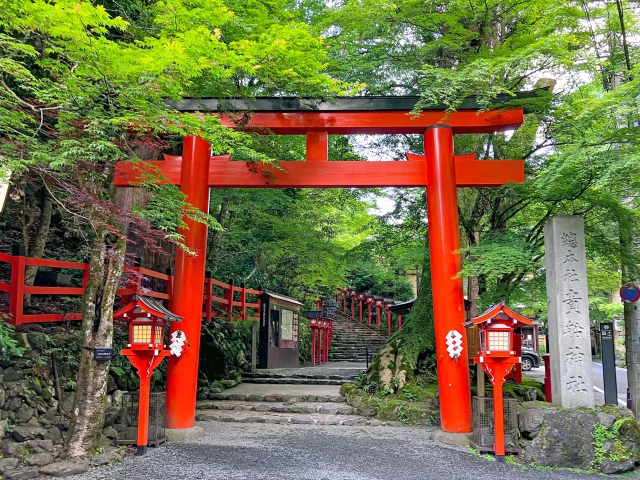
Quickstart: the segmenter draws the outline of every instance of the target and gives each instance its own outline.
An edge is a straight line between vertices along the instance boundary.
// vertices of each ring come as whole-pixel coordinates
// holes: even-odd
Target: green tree
[[[221,126],[217,118],[181,115],[168,109],[165,99],[187,96],[267,93],[329,95],[340,92],[342,85],[321,72],[325,56],[321,40],[294,18],[274,18],[262,8],[242,10],[239,16],[224,2],[168,0],[145,4],[131,2],[117,7],[126,18],[110,14],[103,5],[82,1],[2,0],[0,26],[0,157],[3,171],[18,176],[28,171],[40,175],[55,204],[84,226],[90,258],[90,276],[82,304],[83,352],[78,375],[78,386],[67,444],[70,456],[83,455],[97,446],[103,424],[108,362],[94,362],[90,350],[95,346],[111,347],[113,331],[112,313],[117,285],[124,266],[126,239],[122,229],[132,223],[146,229],[145,238],[152,238],[153,229],[129,212],[119,211],[114,205],[113,166],[116,161],[134,156],[136,131],[179,136],[198,135],[210,142],[214,153],[239,152],[261,161],[268,157],[253,150],[251,136]],[[152,203],[145,216],[154,222],[156,236],[181,244],[177,230],[183,214],[215,226],[215,222],[187,204],[174,186],[159,186],[151,178],[143,184],[164,201]]]

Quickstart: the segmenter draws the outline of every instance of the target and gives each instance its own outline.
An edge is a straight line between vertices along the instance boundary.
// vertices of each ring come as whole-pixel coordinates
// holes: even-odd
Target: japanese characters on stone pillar
[[[551,363],[551,378],[553,405],[563,407],[594,407],[590,330],[584,233],[584,223],[581,217],[566,215],[553,217],[545,226],[545,247],[546,281],[548,308],[548,329]]]

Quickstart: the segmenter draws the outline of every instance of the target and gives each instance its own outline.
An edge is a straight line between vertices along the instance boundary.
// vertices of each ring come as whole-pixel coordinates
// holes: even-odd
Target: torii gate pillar
[[[426,160],[428,184],[427,191],[428,223],[435,330],[435,336],[442,430],[446,432],[470,432],[472,427],[470,381],[469,375],[468,354],[466,347],[464,323],[464,304],[462,278],[458,277],[461,267],[460,246],[453,136],[451,126],[436,124],[426,130],[424,134],[424,147]],[[450,355],[447,342],[451,343],[455,337],[461,342],[462,350]]]
[[[188,429],[194,427],[197,389],[203,300],[203,285],[205,274],[207,235],[207,225],[184,218],[187,228],[180,231],[184,238],[184,244],[196,254],[191,257],[179,248],[176,254],[171,310],[184,319],[179,325],[171,325],[171,333],[176,330],[183,330],[188,346],[180,357],[170,357],[168,364],[166,410],[166,429]],[[180,188],[189,203],[205,213],[209,212],[209,187],[206,181],[209,173],[210,145],[205,140],[194,136],[187,136],[184,140],[182,159]]]

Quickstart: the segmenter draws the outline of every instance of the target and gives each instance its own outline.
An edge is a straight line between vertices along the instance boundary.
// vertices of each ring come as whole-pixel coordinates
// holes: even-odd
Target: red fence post
[[[234,288],[234,280],[230,278],[229,283],[229,287],[227,291],[225,293],[225,298],[228,302],[227,307],[227,312],[231,315],[233,314],[233,310]]]
[[[402,327],[402,315],[398,315],[398,320],[397,318],[398,325],[398,329],[399,331]]]
[[[388,335],[391,336],[392,329],[391,326],[392,317],[392,313],[388,308],[387,311],[387,319]]]
[[[13,246],[13,252],[11,276],[11,286],[9,311],[11,315],[10,323],[16,326],[20,325],[22,322],[23,310],[24,306],[25,268],[24,246],[17,244]]]
[[[242,281],[240,285],[241,289],[241,300],[240,298],[241,306],[241,320],[246,320],[246,292],[245,283],[243,282]]]
[[[205,291],[205,317],[207,322],[210,322],[212,319],[212,281],[211,283],[212,271],[205,271],[205,286],[204,284]]]
[[[315,328],[311,328],[311,332],[312,337],[311,342],[311,356],[312,366],[316,366],[316,354],[315,350],[316,346],[316,330]]]
[[[168,304],[168,309],[172,311],[173,311],[173,304],[172,306],[173,298],[173,289],[174,269],[172,268],[167,268],[166,271],[166,275],[168,276],[167,285],[167,293],[169,297]]]

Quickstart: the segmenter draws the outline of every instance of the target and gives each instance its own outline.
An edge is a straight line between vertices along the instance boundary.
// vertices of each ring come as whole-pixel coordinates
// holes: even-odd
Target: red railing
[[[393,322],[393,312],[388,308],[398,303],[393,300],[387,300],[382,297],[373,295],[360,293],[353,289],[349,289],[341,287],[336,287],[336,301],[338,305],[338,312],[340,309],[343,316],[349,316],[348,309],[351,308],[351,318],[358,319],[361,324],[366,325],[373,329],[381,330],[382,318],[384,313],[386,317],[387,335],[390,336],[393,331],[399,331],[402,327],[402,315],[396,315],[396,322]],[[376,321],[375,325],[372,324],[373,309],[375,311]]]
[[[10,283],[0,281],[0,292],[9,293],[8,311],[0,312],[4,320],[16,326],[27,323],[71,321],[82,320],[81,313],[46,313],[24,314],[24,295],[80,296],[84,294],[89,275],[89,263],[32,258],[18,255],[11,255],[0,252],[0,262],[11,265]],[[209,321],[214,318],[223,317],[232,320],[257,320],[258,315],[247,315],[247,309],[251,314],[251,308],[259,312],[261,291],[247,288],[242,284],[238,287],[231,282],[227,284],[212,278],[208,271],[204,283],[203,318]],[[117,290],[116,294],[126,299],[136,293],[168,301],[171,309],[174,276],[157,272],[139,266],[125,266],[126,286]],[[79,270],[83,271],[82,287],[58,286],[25,286],[25,268],[31,266]],[[144,279],[155,279],[166,282],[166,292],[160,292],[143,286]],[[214,295],[214,288],[222,291],[221,296]],[[254,301],[249,301],[248,295],[255,296]]]

